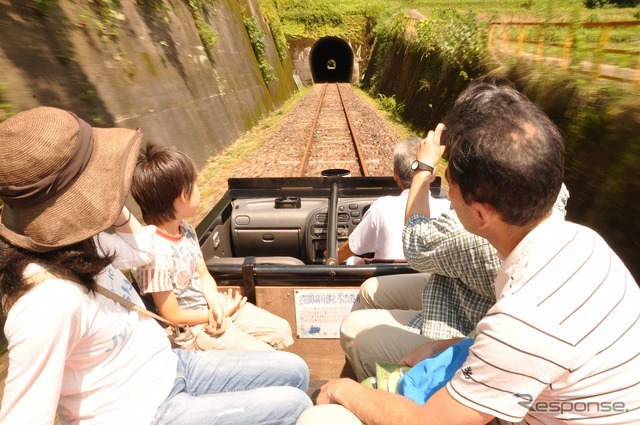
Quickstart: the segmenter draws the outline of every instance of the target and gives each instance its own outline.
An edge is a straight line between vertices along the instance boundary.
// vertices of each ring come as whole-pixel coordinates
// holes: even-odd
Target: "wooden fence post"
[[[637,67],[634,82],[633,80],[633,84],[636,88],[640,88],[640,55],[639,53],[638,58]]]
[[[520,57],[522,54],[524,41],[525,35],[525,26],[521,24],[520,28],[518,42],[517,56]]]
[[[488,50],[491,50],[492,48],[492,44],[493,34],[495,26],[493,23],[491,23],[489,28],[488,39],[488,45],[487,43]]]
[[[569,32],[565,41],[563,48],[563,55],[562,68],[567,69],[571,62],[571,48],[573,44],[573,27],[570,27]]]
[[[508,26],[506,23],[502,25],[504,26],[503,27],[501,41],[501,49],[504,50],[506,42],[507,42],[507,30]]]
[[[540,34],[538,40],[537,51],[537,55],[536,57],[538,61],[542,60],[543,59],[544,49],[544,44],[546,27],[542,26],[540,29]]]

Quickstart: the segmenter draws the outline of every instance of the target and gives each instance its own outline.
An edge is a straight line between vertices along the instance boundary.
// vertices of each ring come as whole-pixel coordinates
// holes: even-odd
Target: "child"
[[[147,265],[132,270],[132,274],[138,283],[142,294],[150,293],[161,316],[171,322],[190,325],[196,337],[196,347],[203,350],[219,349],[260,350],[283,349],[293,343],[291,328],[287,321],[247,302],[245,297],[230,292],[219,294],[215,280],[208,271],[194,229],[185,219],[194,215],[200,200],[195,163],[185,154],[176,149],[149,144],[144,152],[140,153],[134,174],[131,192],[141,209],[145,223],[157,226],[156,259]]]

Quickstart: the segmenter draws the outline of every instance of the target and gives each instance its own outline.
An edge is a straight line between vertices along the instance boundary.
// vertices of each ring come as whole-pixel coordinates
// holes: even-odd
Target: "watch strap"
[[[435,167],[429,165],[421,161],[417,160],[414,162],[417,163],[417,167],[415,167],[414,171],[424,170],[429,172],[434,173],[435,169]]]

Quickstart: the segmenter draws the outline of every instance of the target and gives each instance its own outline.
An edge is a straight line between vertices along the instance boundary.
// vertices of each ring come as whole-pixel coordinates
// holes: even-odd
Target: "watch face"
[[[419,162],[420,161],[416,160],[411,164],[411,169],[415,171],[416,170],[417,170],[419,166]]]

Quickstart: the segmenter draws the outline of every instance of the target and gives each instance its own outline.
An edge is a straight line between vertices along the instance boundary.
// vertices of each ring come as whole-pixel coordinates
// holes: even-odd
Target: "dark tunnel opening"
[[[341,82],[345,82],[350,83],[352,79],[354,55],[352,50],[348,43],[340,38],[336,37],[323,37],[314,44],[311,50],[309,59],[312,76],[314,83]]]

